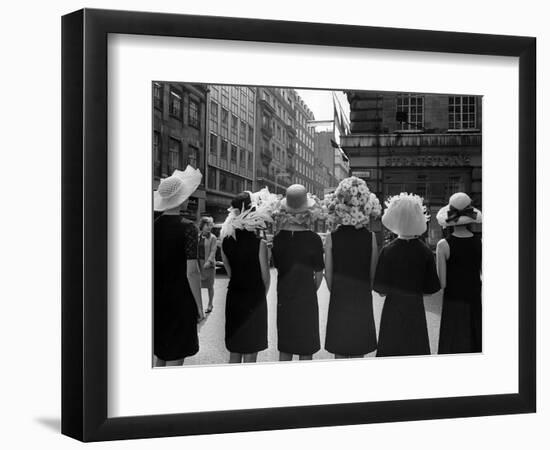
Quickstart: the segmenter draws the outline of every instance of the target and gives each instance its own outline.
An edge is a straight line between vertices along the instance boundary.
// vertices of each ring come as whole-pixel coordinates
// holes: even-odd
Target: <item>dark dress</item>
[[[301,355],[311,355],[320,349],[318,301],[314,278],[314,272],[322,271],[324,267],[322,240],[317,234],[309,230],[301,231],[290,231],[282,230],[274,237],[272,249],[274,264],[278,271],[277,296],[278,294],[277,313],[278,351],[287,353]]]
[[[433,294],[441,288],[436,270],[435,259],[431,251],[425,243],[418,239],[405,240],[397,238],[384,247],[379,256],[374,285],[374,290],[386,296],[381,318],[378,345],[377,356],[397,356],[430,354],[429,342],[423,298],[423,294]]]
[[[482,250],[481,241],[478,237],[460,238],[452,235],[446,239],[450,249],[450,255],[446,265],[446,286],[444,292],[439,344],[439,354],[481,352],[482,348],[481,337],[481,321],[482,317],[481,300],[481,270]]]
[[[375,350],[377,345],[376,332],[373,312],[371,279],[370,275],[372,251],[372,234],[365,228],[357,229],[353,226],[341,226],[335,232],[331,233],[333,270],[333,277],[328,314],[325,347],[330,353],[354,356],[363,355]]]
[[[259,260],[259,250],[260,240],[253,232],[242,230],[236,230],[236,240],[230,236],[223,239],[222,248],[229,262],[231,269],[231,276],[227,290],[225,314],[226,318],[225,329],[225,340],[226,348],[231,352],[246,354],[258,352],[267,348],[267,307],[264,283],[261,274],[261,268]]]
[[[198,229],[192,223],[174,215],[161,215],[154,224],[154,354],[159,358],[165,360],[172,360],[179,359],[195,354],[199,350],[197,329],[198,309],[187,279],[187,260],[197,260]]]

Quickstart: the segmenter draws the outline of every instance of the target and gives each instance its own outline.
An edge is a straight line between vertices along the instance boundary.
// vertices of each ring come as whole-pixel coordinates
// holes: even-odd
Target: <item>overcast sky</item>
[[[333,104],[331,90],[300,89],[296,89],[298,93],[313,113],[316,120],[333,120]],[[342,91],[335,91],[338,97],[347,117],[349,118],[349,104],[345,95]]]

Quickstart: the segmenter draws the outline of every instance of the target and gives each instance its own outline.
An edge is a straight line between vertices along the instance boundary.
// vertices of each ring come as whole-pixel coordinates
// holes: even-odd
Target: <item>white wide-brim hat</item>
[[[287,188],[286,192],[286,196],[281,201],[281,207],[285,209],[288,212],[293,213],[297,213],[304,212],[313,207],[316,203],[314,199],[308,195],[306,188],[302,185],[298,184],[293,184]]]
[[[427,219],[430,217],[425,214],[425,208],[422,203],[422,198],[417,195],[402,193],[389,199],[387,203],[387,208],[382,217],[382,221],[383,225],[395,234],[402,236],[421,236],[427,229]]]
[[[183,203],[193,194],[200,184],[202,177],[200,170],[188,165],[184,171],[175,170],[173,174],[160,182],[158,188],[154,193],[154,211],[163,211],[178,207]]]
[[[452,195],[449,200],[449,204],[439,210],[436,217],[438,222],[442,227],[466,225],[472,223],[482,223],[482,215],[479,210],[471,206],[471,199],[466,193],[459,192]]]

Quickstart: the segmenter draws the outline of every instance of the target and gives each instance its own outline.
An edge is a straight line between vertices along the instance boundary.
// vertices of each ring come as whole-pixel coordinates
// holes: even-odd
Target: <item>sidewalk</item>
[[[185,360],[185,365],[224,364],[229,360],[229,353],[225,347],[224,339],[225,327],[225,301],[228,279],[227,275],[217,275],[215,285],[214,308],[201,327],[199,333],[199,342],[200,348],[199,353]],[[271,269],[271,284],[267,299],[268,305],[268,348],[258,354],[258,362],[271,362],[278,361],[276,319],[276,294],[277,270]],[[437,352],[442,301],[441,292],[424,299],[430,344],[432,354]],[[324,345],[329,299],[329,293],[324,280],[318,292],[321,350],[312,356],[314,360],[323,359],[333,359],[333,355],[324,350]],[[384,299],[377,294],[373,292],[373,303],[376,328],[378,333],[380,320]],[[206,290],[202,290],[203,302],[205,310],[208,302],[208,295]],[[374,352],[366,356],[375,356]]]

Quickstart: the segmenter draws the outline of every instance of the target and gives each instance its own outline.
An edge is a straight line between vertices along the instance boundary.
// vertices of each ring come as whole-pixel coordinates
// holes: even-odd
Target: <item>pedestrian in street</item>
[[[209,314],[213,309],[214,287],[216,264],[217,237],[211,232],[213,225],[213,221],[212,217],[205,216],[200,219],[199,228],[199,244],[198,248],[199,262],[199,266],[201,273],[201,288],[206,288],[208,291],[208,297],[209,299],[207,308],[205,312]]]
[[[436,250],[437,269],[441,285],[444,291],[438,353],[442,354],[467,353],[482,352],[482,344],[481,272],[482,252],[481,240],[473,234],[469,227],[474,223],[481,223],[481,212],[477,209],[473,208],[471,199],[467,194],[460,192],[452,195],[447,206],[443,207],[437,214],[438,223],[444,228],[451,228],[451,234],[438,242]]]
[[[386,210],[382,218],[383,225],[398,236],[386,246],[384,246],[379,256],[374,283],[374,290],[385,297],[381,319],[377,352],[377,357],[386,356],[397,356],[430,354],[430,350],[423,296],[433,294],[440,290],[440,285],[436,270],[435,258],[427,245],[419,238],[426,230],[428,217],[420,197],[412,194],[402,193],[389,199]]]
[[[275,214],[277,232],[274,238],[272,250],[274,265],[278,271],[277,296],[277,315],[278,349],[280,353],[279,361],[290,361],[296,353],[300,360],[309,360],[320,348],[318,300],[317,291],[322,281],[324,265],[322,240],[319,235],[310,230],[321,211],[321,205],[313,196],[309,195],[305,187],[299,184],[293,184],[286,189],[286,197],[282,199]]]
[[[266,242],[259,237],[259,233],[271,220],[272,206],[277,199],[265,189],[262,194],[246,192],[241,193],[232,200],[228,216],[221,229],[222,245],[222,257],[229,279],[226,301],[225,318],[225,344],[230,353],[229,363],[256,362],[258,352],[267,348],[267,302],[266,298],[270,283],[269,262]]]
[[[377,349],[377,341],[372,299],[372,288],[378,256],[377,244],[375,234],[367,229],[372,217],[378,217],[382,211],[376,195],[370,192],[364,180],[356,177],[350,177],[341,181],[335,192],[325,197],[325,203],[328,209],[328,224],[334,231],[327,235],[325,242],[325,277],[330,294],[325,349],[339,358],[361,357]]]
[[[154,194],[154,210],[163,213],[155,219],[154,226],[154,346],[155,366],[175,366],[183,364],[185,357],[196,354],[199,349],[197,323],[204,319],[202,304],[197,251],[198,231],[194,223],[181,217],[180,210],[186,209],[187,201],[200,184],[202,176],[200,171],[188,165],[185,171],[175,170],[172,176],[162,180]]]

